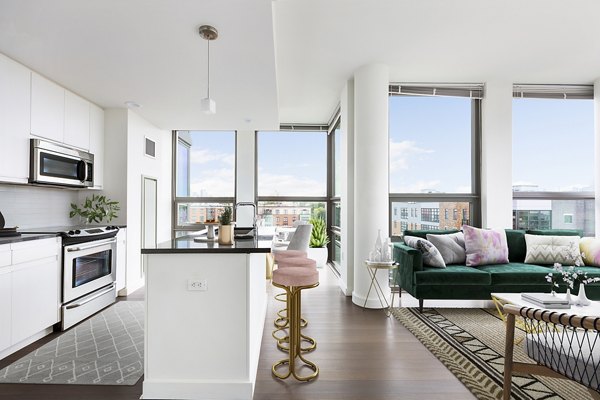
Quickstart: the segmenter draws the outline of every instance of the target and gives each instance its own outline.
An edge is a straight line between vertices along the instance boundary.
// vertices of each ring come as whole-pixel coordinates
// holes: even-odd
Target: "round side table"
[[[379,283],[376,278],[376,275],[379,270],[384,269],[390,271],[394,270],[398,267],[398,263],[393,261],[389,262],[378,262],[365,260],[364,264],[365,263],[371,279],[370,285],[366,296],[364,306],[363,304],[363,309],[366,308],[366,304],[368,300],[370,292],[374,288],[381,305],[385,312],[388,317],[391,315],[391,309],[393,305],[394,301],[395,292],[393,290],[392,293],[391,305],[388,301]]]

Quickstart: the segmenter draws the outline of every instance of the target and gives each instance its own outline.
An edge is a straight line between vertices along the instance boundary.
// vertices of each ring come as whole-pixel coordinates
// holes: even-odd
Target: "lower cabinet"
[[[56,323],[60,321],[61,267],[61,244],[58,238],[44,239],[20,242],[0,246],[0,359],[32,341],[32,336],[39,334]]]

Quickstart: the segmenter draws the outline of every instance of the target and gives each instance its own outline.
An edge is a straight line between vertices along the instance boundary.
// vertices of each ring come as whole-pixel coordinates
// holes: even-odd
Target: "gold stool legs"
[[[278,335],[279,332],[289,327],[289,320],[287,316],[288,315],[282,316],[283,311],[287,311],[290,307],[289,300],[289,296],[286,296],[286,308],[278,311],[277,315],[280,317],[273,322],[277,328],[272,332],[272,337],[276,340],[278,349],[285,352],[289,352],[289,346],[283,345],[290,342],[290,338],[289,335],[283,336]],[[300,352],[309,352],[315,350],[317,346],[316,340],[308,336],[301,333],[300,336],[302,342],[308,343],[308,345],[304,347],[300,347]],[[304,318],[300,317],[300,328],[304,328],[308,323]],[[301,297],[299,294],[298,299],[298,305],[300,311],[301,309]],[[276,294],[275,298],[279,300]],[[283,295],[287,293],[279,293]]]
[[[300,321],[301,305],[300,296],[303,289],[313,288],[319,285],[317,284],[309,286],[285,287],[275,284],[273,285],[285,289],[288,297],[289,326],[290,331],[289,336],[289,353],[288,358],[276,362],[272,367],[272,374],[279,379],[286,379],[291,375],[296,379],[302,381],[309,381],[316,378],[319,373],[319,369],[317,365],[306,359],[302,356],[301,345]],[[313,373],[303,376],[299,375],[296,371],[297,359],[300,359],[301,364],[311,369]],[[279,373],[278,369],[285,365],[289,366],[286,373]]]

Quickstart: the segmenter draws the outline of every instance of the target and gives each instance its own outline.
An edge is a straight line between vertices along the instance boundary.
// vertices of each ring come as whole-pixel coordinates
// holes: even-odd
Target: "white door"
[[[142,248],[155,247],[157,242],[157,180],[154,178],[142,176],[142,217],[141,246]],[[143,276],[145,269],[145,257],[141,256],[140,266],[141,264],[141,276]]]

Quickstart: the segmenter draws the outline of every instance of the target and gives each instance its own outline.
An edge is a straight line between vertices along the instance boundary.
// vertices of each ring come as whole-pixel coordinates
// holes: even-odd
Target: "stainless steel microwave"
[[[78,187],[92,187],[94,184],[94,155],[89,153],[72,148],[52,143],[38,139],[30,139],[30,171],[29,182],[31,183]]]

